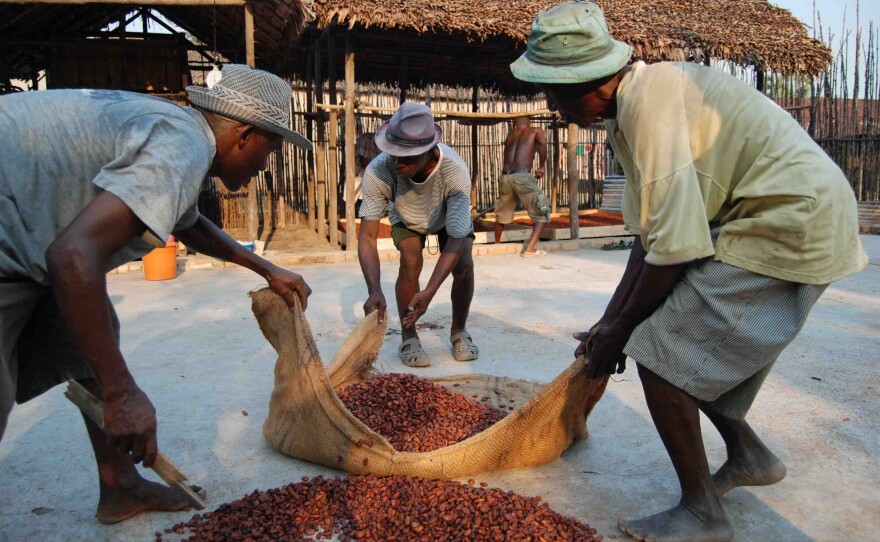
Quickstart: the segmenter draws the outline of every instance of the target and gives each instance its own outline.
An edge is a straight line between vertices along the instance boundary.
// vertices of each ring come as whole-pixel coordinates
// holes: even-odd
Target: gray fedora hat
[[[539,12],[532,24],[526,52],[510,66],[513,75],[520,80],[536,83],[556,83],[567,84],[594,81],[616,73],[626,65],[632,56],[632,47],[611,37],[603,12],[599,6],[591,2],[574,1],[560,4],[546,11]]]
[[[295,145],[306,150],[312,150],[312,143],[302,135],[289,129],[291,86],[274,74],[239,64],[227,64],[222,69],[222,78],[209,89],[198,86],[188,86],[186,90],[191,101],[194,105],[217,114],[282,136]]]
[[[432,112],[426,105],[405,101],[389,120],[382,124],[375,133],[375,141],[378,148],[382,151],[392,156],[401,157],[413,156],[424,153],[440,142],[442,135],[442,129],[434,121]]]

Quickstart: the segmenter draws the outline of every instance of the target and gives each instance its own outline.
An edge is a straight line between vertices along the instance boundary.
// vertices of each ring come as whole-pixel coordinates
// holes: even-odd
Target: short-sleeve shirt
[[[463,159],[452,149],[444,144],[438,144],[440,158],[435,168],[424,182],[418,183],[397,174],[392,157],[385,153],[379,155],[367,166],[362,183],[363,200],[360,210],[360,217],[369,220],[380,220],[387,210],[392,224],[400,223],[407,228],[422,234],[435,233],[445,228],[450,238],[466,238],[471,232],[473,227],[470,211],[471,204],[470,195],[471,183],[469,169]]]
[[[166,100],[129,92],[102,90],[50,90],[15,94],[0,97],[0,225],[0,278],[29,279],[47,285],[51,282],[46,268],[45,253],[52,242],[100,192],[106,190],[121,199],[146,226],[148,230],[110,258],[107,270],[142,256],[157,246],[163,246],[171,233],[192,226],[198,218],[197,199],[216,150],[214,136],[204,117],[196,109],[180,107]]]
[[[647,253],[646,262],[657,265],[672,265],[709,257],[766,276],[806,284],[826,284],[863,269],[868,260],[859,240],[857,207],[852,188],[839,168],[787,112],[746,83],[715,69],[692,63],[660,63],[649,65],[639,62],[623,77],[617,90],[617,118],[605,121],[609,139],[627,177],[622,206],[626,228],[639,235]],[[721,226],[716,248],[712,245],[710,229]]]

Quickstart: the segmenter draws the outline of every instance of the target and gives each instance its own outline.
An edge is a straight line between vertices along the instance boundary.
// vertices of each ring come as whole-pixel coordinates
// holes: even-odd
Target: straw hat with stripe
[[[237,64],[226,64],[222,70],[222,78],[209,89],[198,86],[188,86],[186,90],[191,101],[194,105],[222,116],[280,135],[295,145],[306,150],[312,150],[312,143],[302,135],[289,128],[291,87],[279,77],[268,72]]]

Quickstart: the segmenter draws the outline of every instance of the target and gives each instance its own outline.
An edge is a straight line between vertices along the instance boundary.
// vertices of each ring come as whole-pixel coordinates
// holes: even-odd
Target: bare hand
[[[275,266],[269,273],[266,278],[269,286],[274,292],[283,298],[289,307],[294,307],[297,297],[303,310],[307,310],[308,298],[311,294],[312,290],[304,280],[302,276],[279,267]]]
[[[594,327],[587,340],[582,342],[588,359],[587,370],[587,378],[592,379],[600,378],[606,375],[623,373],[625,369],[626,356],[623,351],[630,334],[624,333],[614,326],[599,325]],[[582,334],[576,338],[581,339]]]
[[[131,453],[132,460],[135,464],[142,461],[145,467],[151,467],[157,455],[157,426],[155,410],[149,399],[132,380],[120,390],[115,390],[112,394],[105,398],[104,413],[104,430],[108,438],[108,444],[115,447],[123,454]]]
[[[545,168],[543,167],[537,167],[535,170],[534,175],[537,178],[542,178],[545,172]]]
[[[408,306],[408,312],[402,322],[404,327],[409,328],[415,325],[418,320],[426,311],[434,295],[426,291],[420,291],[414,295]]]
[[[376,310],[379,310],[378,319],[379,323],[384,323],[386,316],[387,304],[383,293],[380,291],[372,294],[368,297],[363,306],[365,316]]]

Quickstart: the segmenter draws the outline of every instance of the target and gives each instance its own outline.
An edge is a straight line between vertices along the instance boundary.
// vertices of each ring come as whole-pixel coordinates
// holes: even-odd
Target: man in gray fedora
[[[22,93],[0,97],[0,238],[0,439],[14,402],[22,403],[73,377],[104,402],[104,431],[84,417],[98,467],[100,495],[96,517],[103,523],[115,523],[147,510],[181,510],[188,505],[174,490],[141,478],[135,463],[153,464],[157,450],[155,409],[128,369],[119,344],[119,322],[107,295],[105,273],[164,244],[172,234],[199,252],[239,264],[265,277],[270,287],[291,305],[299,301],[304,308],[311,291],[301,276],[278,267],[249,252],[197,212],[197,198],[206,176],[218,176],[229,190],[238,190],[266,166],[268,155],[280,148],[283,138],[308,149],[309,141],[288,129],[291,86],[272,74],[239,65],[226,65],[221,80],[209,90],[195,86],[186,89],[195,108],[180,107],[165,100],[127,92],[103,90],[58,90]]]
[[[431,110],[424,105],[407,102],[375,133],[375,142],[381,153],[367,166],[362,183],[361,225],[358,252],[369,295],[363,307],[366,314],[378,309],[381,320],[385,318],[386,302],[381,287],[377,239],[380,219],[388,212],[392,225],[391,237],[400,253],[400,265],[395,291],[399,316],[402,324],[402,341],[398,356],[407,367],[423,367],[431,364],[422,346],[414,324],[424,314],[441,284],[451,273],[453,277],[451,296],[452,306],[451,345],[453,356],[458,362],[477,359],[479,351],[466,327],[474,286],[472,250],[474,236],[470,210],[470,175],[467,165],[455,151],[441,143],[442,129],[434,122]],[[440,256],[425,289],[421,291],[419,279],[423,263],[423,252],[428,234],[437,234]]]
[[[694,63],[629,64],[633,48],[611,37],[601,9],[591,2],[566,2],[538,15],[533,22],[527,52],[510,66],[515,77],[538,84],[564,119],[585,128],[604,118],[609,140],[627,176],[622,211],[627,229],[639,235],[620,283],[600,320],[575,338],[581,341],[575,354],[588,356],[587,377],[600,378],[624,370],[627,355],[635,360],[653,421],[678,475],[682,493],[680,504],[659,514],[620,524],[623,531],[639,540],[714,541],[731,540],[734,532],[718,497],[738,486],[774,484],[784,478],[787,469],[743,420],[779,353],[797,336],[811,308],[828,284],[861,270],[868,261],[859,241],[855,197],[845,176],[789,114],[753,88],[723,72]],[[704,412],[726,442],[728,460],[711,476],[700,430],[699,410]]]

